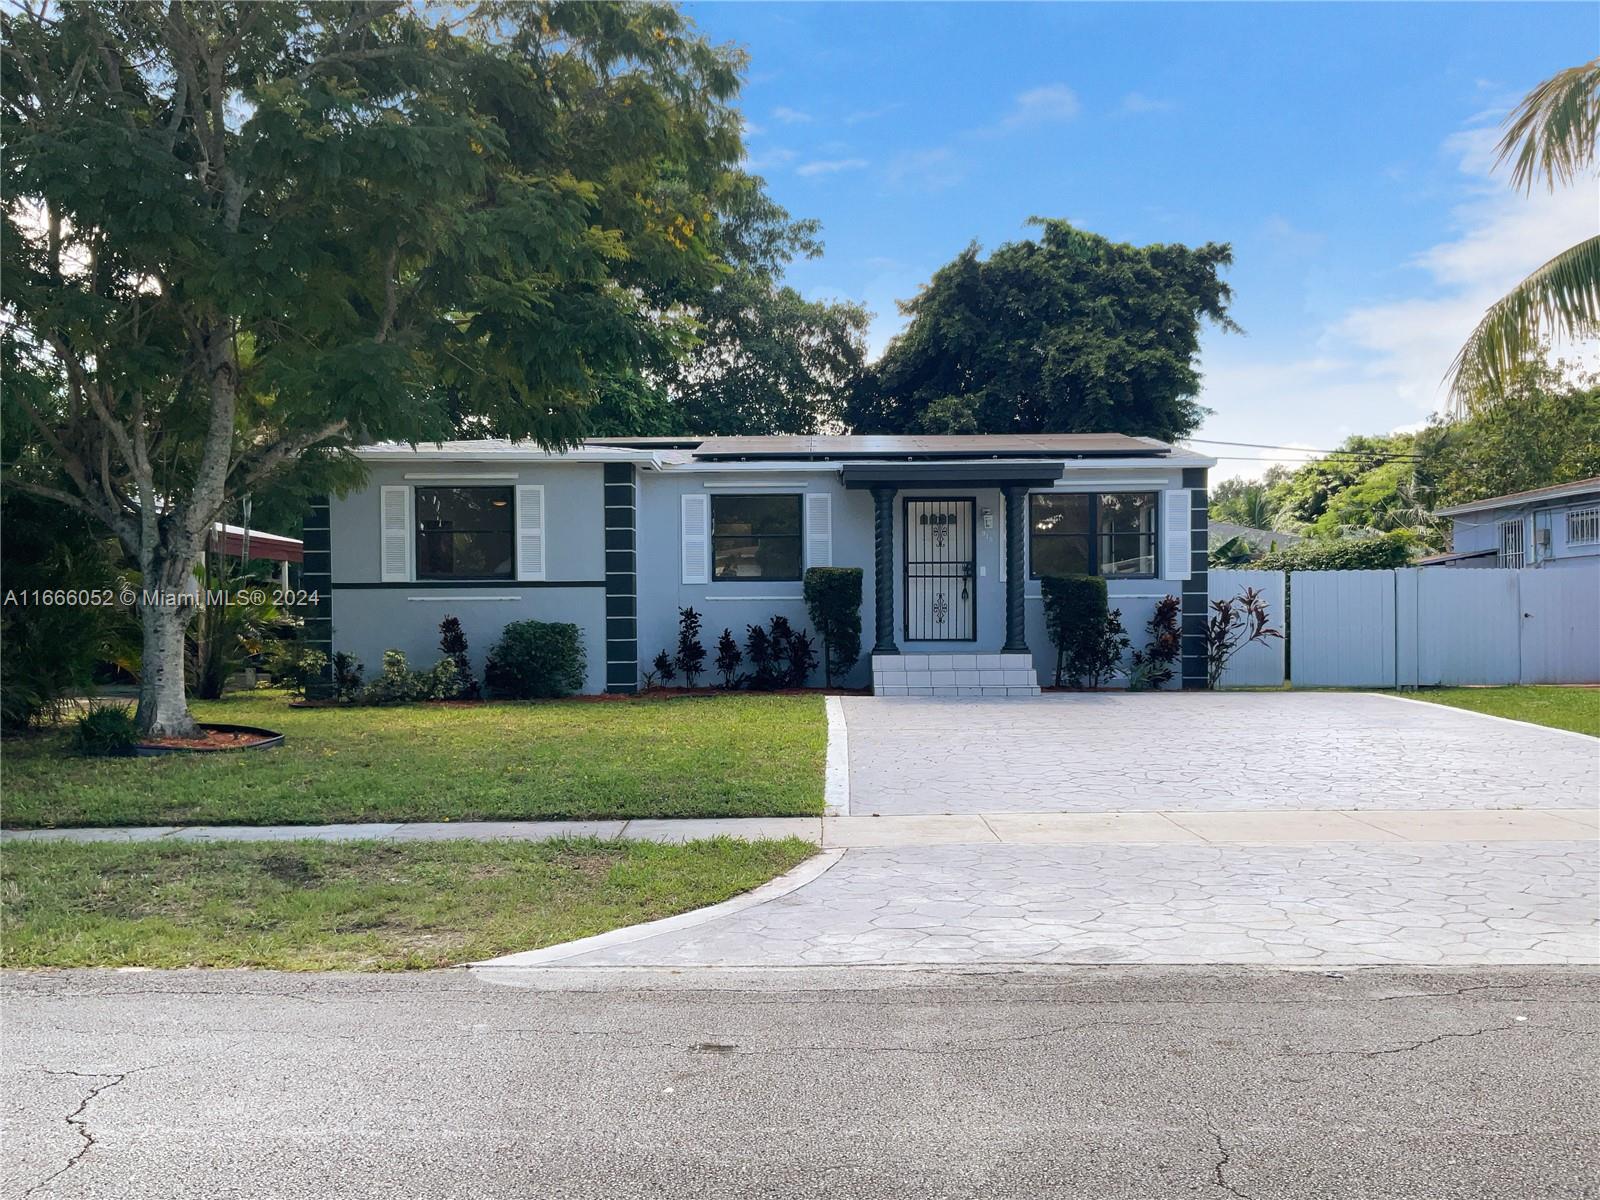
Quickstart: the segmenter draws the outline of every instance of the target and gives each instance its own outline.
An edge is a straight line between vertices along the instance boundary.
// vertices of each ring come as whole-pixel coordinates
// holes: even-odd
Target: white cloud
[[[1014,128],[1036,124],[1071,120],[1081,112],[1080,102],[1072,89],[1063,84],[1051,84],[1032,89],[1017,95],[1012,111],[999,122],[1003,128]]]
[[[802,124],[809,123],[814,119],[809,113],[788,107],[778,107],[771,112],[774,119],[786,124]]]
[[[849,113],[842,119],[846,125],[854,125],[875,119],[897,110],[904,106],[899,102],[894,102],[873,108],[860,110]]]
[[[755,155],[747,155],[744,161],[746,171],[757,172],[785,166],[798,156],[795,150],[775,147],[761,151]]]
[[[1170,111],[1175,107],[1172,102],[1151,97],[1137,91],[1132,91],[1125,94],[1121,101],[1119,111],[1128,114],[1140,114]]]
[[[939,147],[925,150],[901,152],[891,159],[885,171],[885,177],[891,185],[925,191],[936,191],[956,185],[966,177],[965,163],[948,147]]]
[[[1456,157],[1464,192],[1441,239],[1398,265],[1402,285],[1394,294],[1354,306],[1306,335],[1303,354],[1268,361],[1241,339],[1207,333],[1201,402],[1216,411],[1201,430],[1203,436],[1261,442],[1285,442],[1290,435],[1313,438],[1324,449],[1351,434],[1412,427],[1448,403],[1443,381],[1456,353],[1491,303],[1549,257],[1596,232],[1595,179],[1556,191],[1514,192],[1502,172],[1491,173],[1492,129],[1477,129],[1450,139],[1444,150]],[[1221,462],[1215,473],[1219,479],[1235,472],[1233,462]],[[1579,356],[1593,358],[1596,346],[1581,348]]]
[[[861,169],[868,165],[867,160],[860,158],[846,158],[830,160],[815,160],[804,164],[796,169],[796,174],[805,177],[811,177]]]

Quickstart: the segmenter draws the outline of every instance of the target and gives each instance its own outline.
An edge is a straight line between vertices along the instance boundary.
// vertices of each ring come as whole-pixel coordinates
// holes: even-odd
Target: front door
[[[975,639],[975,501],[971,499],[906,499],[905,504],[905,579],[903,609],[904,636],[907,641],[970,641]]]

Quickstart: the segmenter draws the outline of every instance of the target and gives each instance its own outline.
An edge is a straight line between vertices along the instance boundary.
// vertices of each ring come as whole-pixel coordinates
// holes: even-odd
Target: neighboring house
[[[1437,510],[1435,515],[1453,519],[1452,552],[1421,559],[1418,566],[1522,568],[1567,566],[1594,561],[1600,554],[1600,476],[1580,481],[1484,499]]]
[[[1183,685],[1203,686],[1202,640],[1206,602],[1206,476],[1214,460],[1152,439],[1093,435],[895,437],[825,436],[596,439],[561,454],[497,440],[367,446],[357,452],[370,469],[365,488],[317,505],[307,522],[304,585],[325,597],[308,631],[326,650],[350,652],[373,670],[389,647],[424,665],[439,658],[437,625],[446,614],[460,617],[477,667],[508,621],[531,618],[578,624],[589,656],[585,691],[634,692],[642,663],[675,644],[679,608],[693,607],[704,615],[702,640],[709,650],[725,627],[743,644],[746,627],[782,614],[798,627],[811,626],[801,594],[803,571],[812,565],[864,568],[863,659],[848,681],[918,694],[1034,692],[1055,661],[1046,633],[1038,575],[1084,571],[1102,574],[1137,648],[1156,601],[1170,592],[1184,600]]]

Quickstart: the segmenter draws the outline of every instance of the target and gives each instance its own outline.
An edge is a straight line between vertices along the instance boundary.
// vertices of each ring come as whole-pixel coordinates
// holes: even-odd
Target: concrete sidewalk
[[[0,831],[0,842],[52,840],[78,842],[244,842],[297,840],[344,841],[542,840],[563,837],[679,842],[724,836],[749,840],[797,837],[831,848],[955,845],[1185,844],[1190,845],[1312,845],[1334,843],[1395,843],[1592,840],[1600,834],[1600,813],[1593,809],[1362,810],[1046,813],[653,820],[485,822],[427,822],[269,826],[170,826]]]

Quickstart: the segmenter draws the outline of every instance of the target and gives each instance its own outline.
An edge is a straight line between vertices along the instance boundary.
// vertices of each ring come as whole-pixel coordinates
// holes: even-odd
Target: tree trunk
[[[139,699],[136,717],[141,732],[150,737],[188,737],[200,734],[200,727],[188,709],[185,682],[185,633],[194,608],[171,603],[147,603],[141,605],[140,612],[143,634],[143,649]]]

